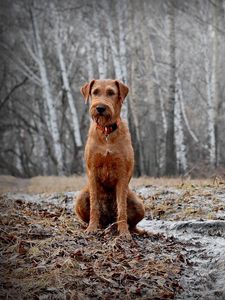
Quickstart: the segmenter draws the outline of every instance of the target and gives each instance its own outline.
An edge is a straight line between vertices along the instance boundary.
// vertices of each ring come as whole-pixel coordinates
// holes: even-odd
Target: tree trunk
[[[136,50],[135,35],[137,34],[135,30],[137,27],[137,20],[135,15],[132,9],[131,15],[129,18],[129,32],[132,32],[131,39],[132,50],[131,48],[133,60],[132,58],[131,62],[130,75],[130,79],[131,87],[129,97],[129,107],[130,109],[133,126],[133,130],[135,139],[135,143],[134,147],[136,148],[135,154],[136,154],[137,167],[136,165],[137,176],[141,176],[141,175],[145,174],[145,170],[144,157],[142,140],[141,133],[140,123],[138,117],[138,105],[137,101],[139,101],[139,98],[137,88],[138,83],[137,82],[136,71],[138,63],[138,61],[136,55]],[[132,2],[133,6],[134,8],[135,2]]]
[[[48,79],[46,65],[44,59],[42,46],[42,42],[40,36],[38,24],[35,13],[37,13],[31,9],[31,13],[34,33],[37,51],[38,59],[38,63],[40,75],[41,76],[42,88],[43,95],[48,107],[49,113],[49,118],[52,136],[54,145],[53,144],[57,166],[57,171],[58,175],[64,175],[63,161],[63,157],[62,148],[60,140],[60,135],[58,125],[57,113],[56,111],[55,102],[52,95],[50,88],[50,84]]]
[[[175,106],[174,110],[175,112],[174,117],[175,137],[176,154],[177,172],[180,174],[185,174],[187,170],[186,146],[185,143],[184,138],[183,125],[182,121],[181,100],[181,94],[182,96],[181,87],[182,89],[180,80],[177,75],[176,87],[177,93],[176,91],[175,100]]]
[[[208,49],[209,46],[208,41],[208,36],[209,32],[205,32],[204,36],[203,37],[203,42],[205,67],[206,89],[206,100],[207,106],[206,110],[207,114],[208,138],[209,158],[210,165],[213,169],[214,168],[216,163],[216,150],[215,129],[215,96],[214,91],[215,93],[215,86],[214,88],[215,82],[215,78],[213,74],[215,72],[214,68],[216,67],[212,65],[212,72],[211,74],[210,59],[210,57]]]
[[[56,29],[55,31],[55,40],[58,57],[60,66],[60,69],[62,77],[63,83],[63,87],[66,93],[71,113],[72,119],[71,121],[73,125],[74,138],[75,144],[76,142],[77,147],[82,147],[82,143],[79,125],[79,123],[77,111],[75,105],[75,101],[74,101],[71,89],[67,72],[66,68],[65,61],[62,51],[62,45],[60,40],[59,33]]]
[[[144,7],[143,9],[144,13],[144,17],[147,23],[149,23],[149,28],[148,41],[147,39],[148,44],[146,45],[149,50],[152,63],[151,64],[150,71],[152,68],[154,80],[154,86],[150,88],[149,89],[149,93],[151,89],[155,89],[154,90],[156,94],[156,97],[159,101],[159,113],[158,113],[156,105],[155,104],[155,109],[160,116],[156,118],[155,122],[159,121],[159,124],[156,124],[156,128],[158,128],[158,129],[157,135],[156,133],[157,138],[154,143],[156,144],[156,147],[158,167],[157,175],[161,174],[163,172],[165,164],[165,152],[166,140],[167,124],[165,110],[165,101],[163,95],[157,63],[155,52],[151,38],[150,34],[151,30],[151,20],[147,19],[146,20],[146,15],[145,15],[148,10],[147,9],[146,3],[144,0]],[[162,130],[160,130],[159,131],[159,127],[161,129],[162,126]]]
[[[115,36],[112,20],[112,18],[108,18],[106,17],[107,26],[109,37],[109,42],[112,53],[112,57],[115,73],[115,77],[121,81],[125,81],[123,77],[127,74],[123,74],[124,65],[122,68],[122,63],[124,63],[124,58],[123,58],[121,63],[120,50],[121,50],[126,57],[126,51],[118,46],[117,43],[116,38],[116,34]],[[122,118],[126,120],[128,123],[128,109],[126,101],[123,104],[122,108],[121,113]],[[120,40],[120,45],[121,43],[125,47],[123,40],[124,38],[123,33],[120,32],[119,36]],[[121,18],[121,14],[124,13],[125,8],[123,4],[121,8],[120,6],[121,12],[118,17]],[[121,28],[121,19],[119,22],[119,31],[123,31],[124,29],[125,28]],[[111,8],[110,6],[110,2],[108,2],[107,8],[109,13]]]
[[[168,17],[168,21],[170,45],[170,77],[169,94],[167,114],[167,122],[166,145],[166,158],[165,175],[170,176],[176,175],[176,155],[175,150],[174,127],[174,118],[175,100],[176,92],[175,88],[176,76],[176,52],[175,47],[176,47],[175,24],[175,12],[174,1],[169,2],[169,9],[170,11]]]
[[[93,29],[91,28],[91,32],[93,30],[93,34],[94,40],[93,44],[95,47],[96,52],[97,68],[98,66],[99,79],[103,79],[107,78],[107,40],[105,36],[101,35],[100,20],[100,12],[97,11],[98,5],[98,1],[94,1],[92,6],[95,25]],[[89,38],[92,39],[92,37]]]

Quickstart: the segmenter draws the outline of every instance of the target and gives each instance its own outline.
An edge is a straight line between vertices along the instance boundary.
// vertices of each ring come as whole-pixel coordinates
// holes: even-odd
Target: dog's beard
[[[112,118],[112,116],[108,109],[101,114],[96,111],[95,107],[94,107],[90,110],[90,114],[92,118],[98,125],[103,127],[109,124],[111,124]]]
[[[103,114],[105,115],[99,114],[94,114],[96,115],[92,115],[92,119],[99,125],[103,127],[110,123],[111,121],[111,115],[109,114]]]

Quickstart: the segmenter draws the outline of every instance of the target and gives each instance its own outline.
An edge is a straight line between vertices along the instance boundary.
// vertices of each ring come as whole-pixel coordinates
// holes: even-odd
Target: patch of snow
[[[53,205],[57,207],[65,208],[68,212],[72,212],[74,203],[74,198],[80,193],[78,192],[67,192],[63,193],[56,193],[48,194],[44,193],[40,194],[35,194],[31,195],[31,194],[10,193],[6,193],[5,196],[7,198],[14,201],[19,200],[26,203],[32,203],[42,205],[43,205],[44,208],[46,205]]]
[[[136,189],[135,188],[135,192],[145,200],[157,194],[157,195],[169,197],[170,195],[174,195],[180,196],[183,192],[184,191],[171,187],[165,187],[147,186],[143,186],[145,187],[140,187]]]
[[[139,224],[139,226],[150,232],[157,233],[161,233],[169,237],[173,236],[180,242],[186,244],[184,254],[189,261],[191,266],[185,271],[180,283],[184,289],[182,293],[175,298],[178,300],[193,299],[216,300],[225,300],[225,221],[209,220],[211,221],[197,221],[193,220],[187,221],[164,221],[148,220],[144,219]]]

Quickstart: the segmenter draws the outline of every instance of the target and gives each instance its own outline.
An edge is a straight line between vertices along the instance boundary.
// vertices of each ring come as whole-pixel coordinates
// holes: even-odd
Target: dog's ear
[[[123,103],[123,102],[129,91],[129,89],[125,84],[118,80],[115,80],[115,82],[118,88],[119,93],[119,97],[122,103]]]
[[[91,82],[85,84],[81,87],[80,91],[83,96],[85,100],[85,102],[86,104],[88,100],[91,92],[91,89],[95,81],[96,80],[94,80],[90,81]]]

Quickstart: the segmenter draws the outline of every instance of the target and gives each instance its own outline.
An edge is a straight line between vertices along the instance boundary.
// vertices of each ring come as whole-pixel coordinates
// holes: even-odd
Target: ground
[[[26,179],[19,179],[7,176],[0,176],[0,240],[1,244],[0,287],[0,299],[138,299],[225,299],[225,183],[223,178],[214,178],[207,180],[159,179],[146,178],[134,179],[131,184],[132,188],[142,197],[146,208],[146,217],[139,225],[148,231],[140,236],[133,234],[133,242],[128,242],[118,238],[114,225],[94,235],[88,235],[84,232],[85,226],[79,223],[72,211],[73,199],[86,180],[80,177],[60,178],[54,177]]]

